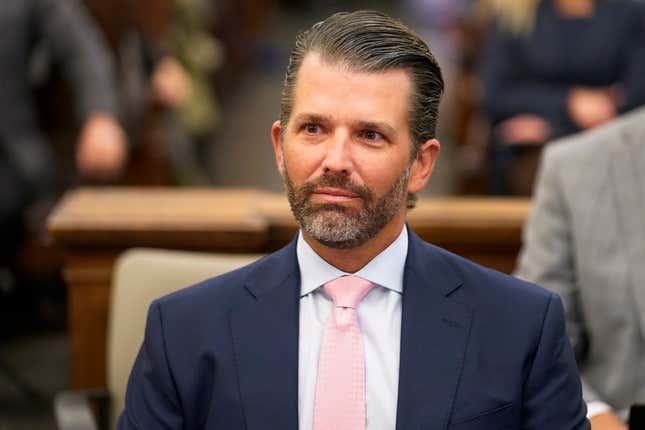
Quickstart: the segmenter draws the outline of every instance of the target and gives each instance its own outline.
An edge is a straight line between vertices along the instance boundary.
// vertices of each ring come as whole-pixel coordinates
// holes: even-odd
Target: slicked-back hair
[[[299,34],[296,38],[295,46],[291,53],[283,87],[281,105],[281,133],[285,132],[291,115],[295,85],[298,72],[307,53],[316,52],[326,61],[332,64],[340,64],[356,71],[377,73],[393,69],[404,69],[411,75],[412,85],[409,114],[409,130],[411,138],[411,160],[416,158],[420,145],[426,141],[435,137],[438,109],[444,85],[440,67],[425,42],[402,23],[380,12],[368,10],[336,13]]]

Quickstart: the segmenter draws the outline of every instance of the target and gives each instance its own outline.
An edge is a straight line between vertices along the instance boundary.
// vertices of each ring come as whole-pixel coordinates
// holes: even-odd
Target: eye
[[[320,125],[313,123],[308,123],[303,126],[303,130],[308,134],[312,134],[313,135],[321,133],[321,129]]]
[[[372,130],[365,130],[360,133],[360,137],[368,141],[373,142],[379,141],[384,139],[384,135],[376,131]]]

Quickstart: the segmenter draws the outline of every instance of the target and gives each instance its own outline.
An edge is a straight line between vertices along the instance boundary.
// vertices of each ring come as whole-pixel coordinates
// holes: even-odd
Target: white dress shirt
[[[366,379],[366,430],[395,430],[398,389],[402,298],[404,267],[408,246],[407,230],[404,226],[397,239],[359,271],[353,274],[373,282],[374,287],[357,306],[357,317],[361,329],[365,353]],[[301,275],[299,353],[299,430],[311,430],[313,421],[314,401],[319,352],[324,330],[334,304],[321,286],[340,276],[348,274],[327,263],[313,250],[299,234],[297,242],[297,257]]]

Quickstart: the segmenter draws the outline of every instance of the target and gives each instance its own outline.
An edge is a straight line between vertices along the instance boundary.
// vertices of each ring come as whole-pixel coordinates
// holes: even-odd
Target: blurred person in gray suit
[[[4,239],[0,249],[0,253],[10,257],[17,238],[23,213],[29,203],[51,192],[56,178],[56,155],[39,127],[32,91],[32,77],[34,52],[43,42],[53,61],[60,66],[73,91],[74,104],[81,127],[75,151],[76,165],[81,177],[104,180],[116,177],[123,167],[126,159],[127,145],[125,134],[117,120],[117,94],[114,78],[113,64],[101,34],[84,7],[78,0],[1,0],[0,5],[0,26],[3,30],[0,40],[0,154],[0,233]]]
[[[520,254],[516,276],[539,284],[560,294],[564,302],[567,314],[567,329],[575,350],[583,382],[583,392],[594,429],[626,429],[624,422],[628,419],[630,404],[645,403],[645,108],[640,108],[601,127],[550,144],[544,154],[534,196],[534,205],[524,230],[523,248]]]

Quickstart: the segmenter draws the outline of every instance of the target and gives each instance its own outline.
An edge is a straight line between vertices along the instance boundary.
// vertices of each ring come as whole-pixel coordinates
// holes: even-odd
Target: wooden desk
[[[67,193],[48,219],[48,230],[52,238],[64,251],[64,276],[68,289],[68,319],[71,353],[71,383],[74,388],[105,387],[105,343],[112,268],[116,257],[125,249],[136,246],[223,252],[262,252],[267,240],[267,225],[254,208],[262,193],[246,189],[235,190],[106,188],[102,189],[81,189]]]
[[[64,251],[64,277],[68,286],[70,344],[72,361],[72,386],[76,388],[105,387],[105,343],[112,267],[117,256],[126,248],[142,246],[214,252],[237,252],[260,253],[273,251],[289,242],[297,228],[284,196],[250,189],[170,189],[104,188],[100,189],[81,189],[67,193],[49,217],[48,230],[52,238]],[[416,208],[409,213],[408,219],[413,229],[423,238],[466,257],[499,270],[511,272],[520,243],[521,227],[529,209],[529,201],[524,199],[448,198],[421,199]]]

